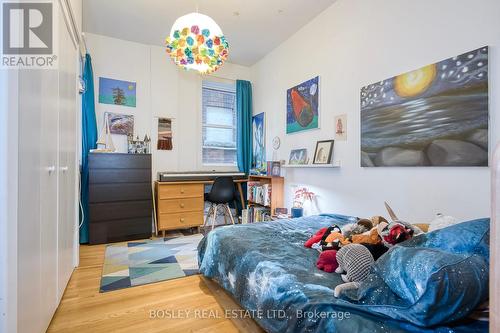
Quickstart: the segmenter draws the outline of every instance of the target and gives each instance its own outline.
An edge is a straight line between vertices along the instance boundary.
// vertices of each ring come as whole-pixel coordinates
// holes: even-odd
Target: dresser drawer
[[[89,183],[92,184],[119,183],[130,183],[151,182],[151,169],[90,169],[89,174]]]
[[[199,211],[195,212],[174,213],[164,214],[159,214],[158,224],[160,230],[166,230],[187,228],[202,225],[204,221],[203,220],[203,211]]]
[[[95,203],[108,202],[140,200],[151,200],[151,184],[149,183],[128,183],[106,184],[91,184],[89,187],[89,203]]]
[[[89,203],[89,218],[92,223],[97,223],[103,221],[144,217],[148,217],[151,219],[153,209],[151,200],[143,200],[139,201],[127,201],[115,202],[93,203]]]
[[[90,153],[88,159],[89,169],[146,169],[151,170],[151,154],[138,154],[116,153]]]
[[[193,198],[168,199],[159,200],[158,206],[158,210],[160,214],[167,213],[176,213],[192,211],[199,211],[203,210],[204,206],[204,202],[203,197],[197,197]]]
[[[204,191],[204,184],[160,184],[158,192],[159,199],[171,199],[191,197],[203,197]]]

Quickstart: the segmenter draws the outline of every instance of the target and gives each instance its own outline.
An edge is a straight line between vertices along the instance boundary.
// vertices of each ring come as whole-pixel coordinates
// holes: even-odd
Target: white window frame
[[[234,164],[220,163],[204,163],[203,158],[203,150],[206,148],[212,148],[224,150],[233,150],[237,153],[237,141],[235,148],[223,147],[218,147],[204,146],[203,137],[203,130],[208,127],[214,128],[231,129],[237,130],[237,119],[235,119],[235,126],[212,124],[205,124],[203,121],[203,89],[205,88],[229,92],[236,93],[236,85],[234,81],[230,80],[214,80],[211,78],[208,80],[203,80],[201,85],[200,104],[200,124],[201,122],[200,131],[200,163],[203,169],[210,169],[216,171],[238,171],[237,159]],[[235,112],[236,114],[236,99],[235,101]],[[234,87],[227,87],[232,86]]]

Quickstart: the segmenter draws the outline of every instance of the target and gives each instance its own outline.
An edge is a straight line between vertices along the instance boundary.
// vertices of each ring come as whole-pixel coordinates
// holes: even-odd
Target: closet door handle
[[[54,165],[50,166],[49,166],[44,169],[49,173],[49,175],[53,173],[55,170],[56,169]]]
[[[60,169],[64,174],[67,170],[68,172],[68,166],[63,166],[65,167],[61,167]]]

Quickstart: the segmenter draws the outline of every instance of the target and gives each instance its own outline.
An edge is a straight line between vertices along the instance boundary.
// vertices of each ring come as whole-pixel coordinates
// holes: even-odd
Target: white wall
[[[101,131],[105,112],[113,112],[134,115],[134,136],[138,135],[142,139],[145,134],[152,137],[153,169],[153,180],[157,171],[183,171],[204,169],[201,162],[201,88],[202,76],[195,73],[183,71],[173,64],[162,47],[141,44],[103,36],[86,33],[87,43],[93,62],[96,105],[96,114],[98,125],[98,130]],[[98,103],[99,77],[104,77],[137,82],[137,103],[136,108]],[[157,123],[158,117],[173,117],[173,151],[156,151]],[[226,63],[211,80],[223,80],[250,79],[250,69],[247,67]],[[126,136],[120,135],[113,135],[113,141],[119,152],[126,152]]]
[[[273,136],[279,136],[283,142],[277,154],[279,159],[288,159],[290,149],[304,147],[313,155],[316,140],[334,138],[334,115],[348,113],[348,142],[335,142],[334,159],[342,161],[341,169],[289,169],[286,174],[287,206],[291,204],[291,186],[295,184],[305,185],[318,194],[318,207],[320,212],[333,212],[364,216],[379,214],[387,215],[383,207],[383,201],[387,200],[401,217],[416,221],[429,221],[437,211],[465,219],[490,215],[489,168],[360,168],[360,122],[359,91],[362,86],[486,45],[490,45],[490,148],[498,141],[500,101],[498,92],[500,76],[498,69],[500,57],[500,2],[496,0],[466,1],[446,0],[339,0],[251,68],[254,88],[254,113],[266,112],[266,144],[270,147]],[[321,129],[285,136],[286,89],[315,76],[320,74],[320,95]],[[268,158],[272,158],[272,149],[268,148]]]

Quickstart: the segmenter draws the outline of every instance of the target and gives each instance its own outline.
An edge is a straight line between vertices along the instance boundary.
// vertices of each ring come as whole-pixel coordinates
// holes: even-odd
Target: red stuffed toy
[[[322,252],[319,257],[316,265],[318,269],[322,270],[326,272],[331,273],[335,271],[338,267],[339,266],[336,257],[337,251],[335,250],[328,250]]]
[[[324,234],[327,230],[329,228],[322,228],[308,240],[304,243],[304,246],[310,248],[311,248],[314,243],[316,243],[320,242]]]
[[[391,227],[389,231],[388,235],[383,236],[384,240],[390,244],[394,245],[409,239],[412,238],[413,231],[410,229],[405,227],[404,225],[398,223]]]

